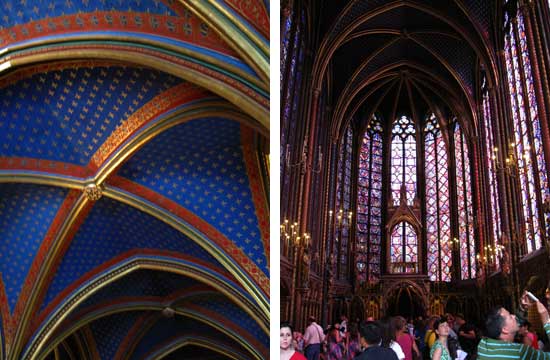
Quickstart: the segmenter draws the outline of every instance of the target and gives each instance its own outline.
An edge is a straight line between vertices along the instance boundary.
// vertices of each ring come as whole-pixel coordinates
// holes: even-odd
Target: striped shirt
[[[507,359],[538,360],[550,359],[550,353],[545,353],[523,344],[506,342],[505,341],[485,338],[480,341],[478,348],[478,360],[503,360]],[[550,339],[550,324],[546,323],[543,328]]]

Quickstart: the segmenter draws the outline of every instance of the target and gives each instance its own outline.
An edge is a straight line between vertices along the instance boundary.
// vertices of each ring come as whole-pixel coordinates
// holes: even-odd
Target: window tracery
[[[416,131],[413,121],[408,117],[403,115],[397,119],[394,123],[392,131],[391,156],[391,193],[394,207],[399,205],[401,184],[405,184],[408,205],[413,205],[414,199],[416,195],[416,184],[417,180],[416,161]]]

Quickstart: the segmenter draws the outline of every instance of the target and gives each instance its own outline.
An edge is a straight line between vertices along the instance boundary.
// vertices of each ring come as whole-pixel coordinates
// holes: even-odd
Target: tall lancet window
[[[470,166],[470,161],[467,143],[464,134],[461,129],[459,124],[455,119],[454,141],[456,164],[456,175],[457,197],[458,215],[460,259],[461,279],[466,279],[475,278],[476,274],[476,257],[474,235],[474,222],[471,183]]]
[[[367,281],[372,282],[378,280],[380,273],[381,227],[382,170],[383,160],[382,156],[383,130],[379,117],[375,114],[370,120],[362,140],[359,161],[357,208],[357,250],[356,254],[357,280],[361,283]]]
[[[401,184],[404,184],[406,189],[407,201],[409,205],[413,204],[416,193],[417,172],[416,169],[416,136],[415,126],[412,120],[406,116],[402,116],[394,122],[392,132],[391,155],[391,192],[394,206],[399,206]]]
[[[450,209],[448,152],[436,117],[433,113],[428,116],[424,130],[425,134],[425,165],[426,187],[426,212],[428,264],[428,273],[432,281],[451,281],[452,252],[451,245],[451,230],[450,223],[451,213]]]
[[[348,249],[350,230],[350,218],[349,216],[351,208],[351,175],[353,148],[353,131],[351,125],[348,125],[340,145],[340,150],[338,166],[338,176],[336,200],[336,208],[339,209],[336,215],[335,248],[337,259],[337,264],[336,271],[339,278],[344,279],[348,273],[347,269],[349,256]]]
[[[281,63],[281,120],[280,143],[280,153],[284,154],[285,160],[280,162],[280,174],[281,188],[289,189],[291,178],[292,166],[289,165],[300,161],[301,152],[295,150],[300,148],[297,125],[298,113],[298,107],[303,90],[301,92],[304,53],[305,53],[305,43],[302,29],[306,27],[304,11],[301,15],[291,12],[282,26]],[[288,196],[288,192],[281,192],[281,208],[286,207],[289,201]]]
[[[293,110],[297,105],[300,90],[301,80],[301,72],[300,66],[303,55],[303,44],[301,30],[301,25],[299,22],[292,27],[293,15],[292,13],[285,22],[283,43],[282,42],[281,75],[281,84],[287,84],[281,87],[281,108],[282,115],[281,142],[281,146],[292,143],[294,139],[292,134],[296,133],[296,116],[293,116]],[[293,28],[294,32],[290,32]]]
[[[494,140],[493,123],[492,118],[491,105],[488,90],[483,88],[483,113],[485,128],[486,149],[485,151],[487,158],[489,182],[490,188],[491,222],[490,226],[492,226],[492,241],[495,249],[501,235],[500,209],[496,167],[497,161],[496,144]],[[499,265],[499,259],[497,256],[494,260],[498,268]]]
[[[519,11],[516,17],[517,22],[506,20],[509,30],[505,38],[505,50],[508,84],[513,111],[514,131],[514,143],[510,145],[510,150],[515,154],[511,160],[517,167],[521,187],[524,224],[524,229],[528,253],[541,248],[545,221],[542,217],[541,206],[543,199],[550,195],[549,185],[546,176],[546,165],[543,152],[540,123],[528,50],[522,15]]]

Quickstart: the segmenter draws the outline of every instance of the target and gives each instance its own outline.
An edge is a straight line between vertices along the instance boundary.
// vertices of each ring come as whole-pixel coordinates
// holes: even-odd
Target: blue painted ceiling
[[[232,348],[239,349],[244,355],[248,352],[239,344],[218,330],[206,324],[193,319],[176,315],[174,318],[159,318],[150,329],[148,329],[147,333],[139,342],[130,358],[132,360],[142,359],[144,355],[150,353],[157,345],[179,336],[191,336],[203,334],[208,336],[212,336],[220,339],[224,342],[229,343]]]
[[[39,158],[71,163],[83,166],[88,164],[92,156],[122,122],[157,95],[182,82],[172,76],[150,69],[114,66],[72,68],[35,74],[3,88],[0,103],[0,156]]]
[[[234,324],[247,332],[249,337],[254,338],[266,348],[269,346],[269,337],[248,314],[225,296],[208,287],[201,286],[198,281],[165,272],[145,270],[139,270],[132,273],[100,290],[79,306],[72,317],[67,319],[66,322],[73,324],[84,314],[97,310],[98,305],[113,303],[120,305],[121,298],[129,299],[134,298],[135,303],[147,302],[171,304],[170,306],[175,309],[186,309],[188,304],[199,307],[212,313],[224,323]],[[137,319],[134,312],[130,311],[112,316],[106,316],[92,322],[93,336],[100,337],[101,347],[105,352],[101,357],[113,355],[122,340],[120,336],[110,337],[114,332],[127,333],[129,329]],[[186,330],[188,335],[210,336],[218,330],[202,323],[197,323],[197,326],[182,326],[175,324],[157,334],[157,330],[147,331],[151,335],[155,334],[158,338],[149,339],[149,334],[143,342],[158,343],[161,339],[166,340],[179,334],[170,332],[175,329]],[[139,318],[147,319],[153,312],[140,312]],[[186,323],[191,320],[186,318],[178,317]],[[170,302],[166,302],[165,296],[171,296]],[[166,319],[161,317],[158,321],[163,324]],[[179,298],[172,295],[179,291]],[[190,289],[183,292],[182,289]]]
[[[11,27],[15,25],[22,24],[46,18],[50,18],[86,12],[105,11],[121,11],[150,13],[162,15],[176,15],[169,5],[175,0],[168,0],[164,1],[156,0],[132,0],[128,1],[114,0],[107,1],[107,0],[92,1],[86,0],[72,0],[68,1],[64,0],[39,0],[27,1],[23,0],[20,4],[27,4],[26,6],[16,5],[11,2],[4,2],[2,6],[2,15],[0,18],[0,29]]]
[[[89,308],[95,305],[111,301],[115,301],[123,297],[129,297],[127,298],[149,296],[162,298],[179,291],[202,284],[196,280],[171,273],[158,271],[144,270],[137,270],[117,281],[112,283],[95,293],[88,299],[80,305],[78,309],[73,313],[79,313],[79,311]]]
[[[22,165],[20,174],[31,175],[37,172],[25,167],[34,159],[46,163],[53,161],[70,166],[89,168],[91,157],[124,121],[156,96],[183,82],[176,78],[150,69],[111,65],[71,67],[25,76],[1,89],[3,96],[0,102],[0,161],[11,166]],[[150,194],[169,199],[196,216],[235,244],[267,276],[269,272],[243,151],[242,126],[236,121],[220,118],[204,118],[187,122],[168,129],[151,139],[123,164],[115,174],[139,185]],[[70,243],[53,268],[39,311],[53,310],[47,307],[59,294],[69,288],[78,291],[79,279],[92,271],[101,272],[108,262],[132,251],[171,253],[192,257],[226,273],[220,262],[195,242],[168,224],[138,209],[104,196],[93,204],[70,237]],[[0,245],[0,270],[5,289],[8,311],[13,313],[32,265],[52,223],[59,215],[61,204],[70,197],[61,175],[54,186],[19,183],[0,183],[0,231],[3,235]],[[163,296],[196,285],[196,281],[174,275],[162,274],[162,282],[153,283],[153,274],[142,271],[140,276],[133,275],[135,280],[118,283],[100,291],[79,307],[75,313],[87,306],[123,297],[139,296]],[[258,341],[267,349],[267,338],[256,322],[245,312],[226,300],[225,305],[204,303],[234,323],[244,324],[258,335]],[[120,337],[96,342],[102,358],[109,358],[117,348]],[[108,326],[96,323],[93,332],[105,332]],[[129,326],[133,320],[125,318],[114,322]],[[48,166],[36,166],[40,173],[48,172]],[[139,199],[144,195],[138,192],[128,194]],[[0,168],[0,174],[14,170]],[[58,297],[56,304],[67,300],[63,297]],[[51,176],[59,176],[53,166]],[[128,329],[120,327],[121,335]]]
[[[95,321],[90,325],[100,356],[102,360],[110,360],[114,358],[120,344],[124,339],[126,335],[139,317],[142,316],[142,312],[132,311],[115,314],[103,317]]]
[[[250,334],[260,342],[267,348],[269,347],[269,338],[253,319],[240,308],[230,301],[223,295],[200,294],[187,301],[193,302],[192,304],[219,314],[226,318],[231,320],[231,323],[236,324],[240,327],[247,330]]]
[[[8,159],[8,164],[28,164],[31,159],[46,160],[88,168],[92,156],[124,121],[154,97],[182,83],[179,79],[154,70],[123,66],[69,67],[25,76],[1,89],[3,96],[0,102],[0,159]],[[205,223],[233,242],[267,275],[268,269],[243,153],[241,127],[238,122],[221,118],[205,118],[187,122],[168,129],[145,144],[118,170],[118,175],[140,185],[150,193],[168,198],[199,217]],[[83,218],[53,271],[40,307],[41,312],[65,289],[74,287],[83,276],[102,267],[115,258],[131,251],[145,251],[170,252],[196,258],[211,267],[225,271],[219,261],[200,246],[174,228],[142,211],[107,197],[102,197]],[[69,191],[65,187],[14,183],[0,183],[0,228],[6,236],[1,239],[0,269],[5,288],[9,311],[13,313],[24,283],[41,244]],[[166,294],[160,287],[151,288],[122,286],[116,289],[121,296],[131,296],[137,292],[159,296]],[[166,291],[181,289],[194,283],[180,277]],[[103,290],[85,304],[90,304],[114,290]],[[141,193],[129,194],[140,199]],[[32,175],[33,169],[22,171]],[[52,168],[52,176],[56,176],[56,170]]]
[[[20,292],[31,265],[49,227],[56,215],[67,193],[66,189],[55,187],[39,185],[8,183],[0,184],[0,271],[8,299],[9,308],[12,312],[19,297]]]
[[[77,232],[52,281],[43,304],[45,307],[60,292],[88,272],[100,266],[106,262],[126,252],[136,249],[170,251],[200,259],[222,269],[218,261],[197,244],[178,231],[159,220],[148,215],[136,209],[107,198],[102,198],[95,205],[91,212]]]
[[[31,65],[0,70],[0,247],[0,277],[3,283],[1,335],[3,345],[7,334],[26,327],[22,347],[26,347],[51,318],[50,310],[60,308],[68,299],[58,295],[81,291],[80,280],[92,273],[102,273],[114,259],[130,252],[152,257],[156,254],[169,254],[176,258],[187,257],[198,266],[219,270],[219,281],[234,287],[248,298],[253,298],[214,256],[177,229],[150,215],[145,209],[171,213],[182,225],[193,226],[160,203],[153,204],[143,199],[150,197],[169,199],[241,249],[263,275],[268,276],[269,272],[243,149],[242,125],[234,120],[210,117],[209,112],[193,102],[205,115],[196,120],[163,130],[160,135],[150,137],[101,180],[104,187],[113,189],[119,178],[139,187],[115,188],[129,198],[144,202],[141,209],[120,202],[111,195],[104,195],[97,201],[88,200],[84,212],[75,206],[86,182],[97,182],[97,166],[90,159],[101,148],[122,141],[114,138],[122,133],[129,138],[162,120],[153,115],[160,105],[151,103],[161,94],[174,94],[186,81],[165,72],[112,59],[80,59],[74,54],[69,59],[41,61]],[[132,31],[132,41],[150,42],[152,37],[164,37],[164,33],[145,33],[139,22],[159,22],[167,32],[175,17],[188,19],[197,17],[176,0],[52,0],[4,2],[0,6],[0,64],[19,53],[12,44],[24,47],[32,42],[37,52],[47,49],[62,28],[83,33],[107,29],[94,29],[94,19],[108,22],[109,14],[116,12],[121,26],[112,31]],[[66,316],[76,322],[80,313],[87,308],[126,298],[169,297],[204,285],[202,281],[164,271],[138,270],[101,289]],[[129,329],[144,312],[127,312],[95,320],[90,327],[101,359],[111,359]],[[192,36],[208,36],[204,43],[213,47],[196,50],[215,58],[225,69],[236,66],[247,71],[249,76],[256,76],[216,32],[194,18],[194,27],[204,29]],[[244,324],[260,334],[259,342],[266,346],[261,328],[249,315],[225,298],[227,309],[216,303],[218,294],[209,306],[217,313],[227,312],[227,319]],[[54,248],[45,245],[59,239],[68,243],[54,260],[39,289],[34,281]],[[178,23],[180,33],[165,41],[173,50],[189,39],[177,37],[189,29]],[[36,301],[27,324],[21,325],[18,309],[27,309],[27,300]],[[138,112],[142,127],[120,132]],[[225,104],[229,103],[204,89],[205,98]],[[67,225],[68,235],[58,237],[62,224]],[[179,110],[191,104],[180,99]],[[66,322],[55,333],[60,333],[70,323]],[[198,328],[205,327],[199,322],[189,322]],[[78,215],[67,217],[72,209]],[[130,14],[132,21],[122,24]],[[231,73],[231,79],[243,80]],[[154,59],[160,65],[164,59]]]
[[[211,224],[228,238],[233,240],[258,267],[268,274],[267,261],[250,188],[246,167],[243,158],[240,125],[234,121],[216,118],[189,121],[177,126],[154,139],[145,146],[120,169],[120,175],[149,188],[180,204]]]

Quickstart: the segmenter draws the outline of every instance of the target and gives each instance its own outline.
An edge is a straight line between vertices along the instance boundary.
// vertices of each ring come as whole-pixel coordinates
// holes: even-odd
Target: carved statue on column
[[[306,289],[309,285],[309,280],[310,270],[311,260],[309,254],[309,250],[306,248],[304,251],[302,258],[302,263],[303,261],[302,268],[302,286]]]
[[[319,271],[320,260],[320,256],[318,251],[315,251],[313,256],[312,265],[311,265],[316,272],[318,273]]]
[[[476,259],[477,278],[480,283],[482,283],[484,280],[484,276],[485,274],[484,269],[484,265],[482,261],[480,256],[478,255]]]
[[[407,204],[407,193],[405,184],[402,184],[400,188],[400,206],[406,206]]]
[[[330,290],[330,286],[332,286],[334,278],[334,272],[335,262],[336,262],[334,253],[332,253],[330,254],[329,263],[327,264],[328,268],[328,278],[329,292]]]

